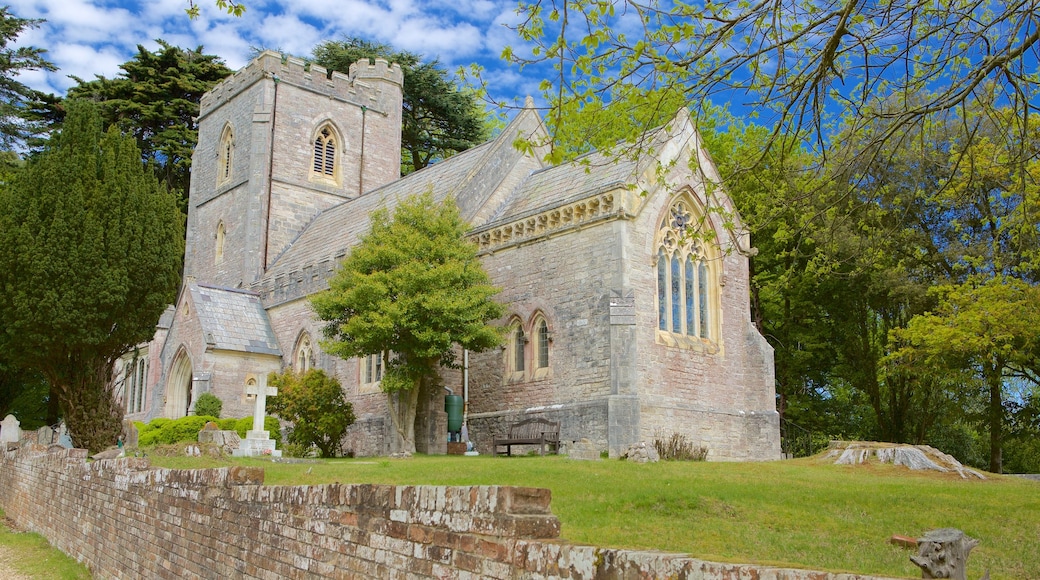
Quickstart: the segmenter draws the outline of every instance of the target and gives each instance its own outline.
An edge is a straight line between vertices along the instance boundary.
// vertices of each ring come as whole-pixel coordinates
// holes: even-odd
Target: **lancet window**
[[[318,131],[313,144],[313,172],[316,176],[331,179],[335,179],[335,168],[337,144],[336,134],[330,125],[326,124]]]

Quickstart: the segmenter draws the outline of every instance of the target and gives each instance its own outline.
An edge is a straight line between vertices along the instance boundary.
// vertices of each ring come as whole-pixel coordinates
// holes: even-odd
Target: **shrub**
[[[344,399],[340,383],[320,369],[312,369],[301,375],[289,370],[282,374],[272,374],[267,383],[279,389],[279,395],[269,401],[270,413],[294,424],[287,434],[287,441],[305,448],[317,447],[323,457],[336,457],[341,449],[341,440],[347,429],[355,420],[351,404]]]
[[[663,440],[658,438],[654,440],[654,446],[659,455],[662,460],[685,461],[701,461],[705,460],[708,452],[707,448],[702,446],[697,447],[682,434],[674,433],[670,438]]]
[[[225,419],[221,419],[217,422],[221,430],[230,430],[237,431],[238,418],[225,418]]]
[[[211,416],[219,419],[222,409],[222,401],[217,397],[211,393],[203,393],[197,398],[194,409],[196,415],[203,416]]]
[[[210,421],[216,421],[216,417],[208,416],[191,415],[174,420],[163,419],[156,429],[156,423],[159,419],[153,420],[150,429],[139,436],[139,445],[144,446],[148,445],[171,444],[182,442],[197,441],[199,431]]]

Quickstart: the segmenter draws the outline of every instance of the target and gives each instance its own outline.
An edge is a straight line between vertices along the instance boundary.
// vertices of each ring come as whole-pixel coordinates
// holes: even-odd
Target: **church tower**
[[[198,145],[193,155],[184,273],[199,282],[228,287],[245,287],[257,279],[320,211],[400,178],[401,115],[403,75],[400,67],[381,60],[357,62],[346,75],[267,51],[207,93],[201,101]]]

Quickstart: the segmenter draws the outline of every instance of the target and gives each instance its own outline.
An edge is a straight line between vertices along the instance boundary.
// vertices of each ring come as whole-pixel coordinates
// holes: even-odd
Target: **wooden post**
[[[960,530],[952,528],[942,528],[927,532],[924,537],[918,540],[918,555],[910,557],[911,561],[922,569],[922,579],[948,578],[952,580],[967,580],[967,559],[971,550],[978,545],[979,541],[969,537]]]

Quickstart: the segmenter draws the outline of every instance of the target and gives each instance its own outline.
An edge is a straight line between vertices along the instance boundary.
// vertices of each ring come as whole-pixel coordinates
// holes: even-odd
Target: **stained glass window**
[[[660,225],[656,264],[658,325],[659,330],[690,337],[712,339],[711,324],[712,316],[710,311],[714,289],[709,269],[710,253],[715,246],[705,247],[708,240],[704,233],[706,221],[697,218],[692,204],[687,200],[679,200],[673,204]]]
[[[708,273],[707,266],[703,258],[699,263],[698,267],[699,291],[700,336],[705,337],[709,337],[709,314],[708,291]]]
[[[667,295],[668,281],[667,264],[664,251],[660,250],[658,254],[657,269],[658,267],[658,295],[659,327],[660,330],[667,330],[666,318],[667,308]]]

